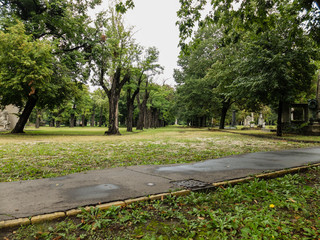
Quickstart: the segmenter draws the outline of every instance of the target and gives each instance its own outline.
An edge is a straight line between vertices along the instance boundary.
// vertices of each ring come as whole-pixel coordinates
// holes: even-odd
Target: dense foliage
[[[316,35],[319,23],[319,10],[312,4],[300,1],[285,2],[281,1],[244,1],[240,3],[236,1],[211,1],[213,11],[208,14],[202,21],[200,11],[207,1],[181,1],[181,8],[178,13],[182,51],[179,62],[181,68],[176,71],[176,80],[178,84],[178,105],[182,105],[182,112],[188,112],[185,119],[200,118],[206,113],[213,116],[212,105],[221,110],[220,128],[224,127],[226,113],[233,102],[237,103],[237,107],[241,109],[260,111],[260,107],[264,105],[269,106],[278,111],[277,135],[282,135],[281,120],[282,106],[286,103],[291,103],[297,100],[310,91],[316,70],[317,70],[315,62],[319,57],[319,52]],[[198,21],[200,28],[194,35],[191,41],[187,44],[185,40],[192,36],[194,26]],[[196,90],[200,96],[201,101],[194,96]],[[193,89],[192,85],[197,86],[197,90]]]
[[[86,127],[88,121],[93,126],[99,122],[99,127],[108,123],[110,134],[118,134],[119,113],[118,106],[121,94],[126,90],[128,94],[127,102],[130,107],[127,118],[128,131],[132,131],[132,126],[136,124],[137,120],[133,121],[133,112],[139,105],[137,96],[139,92],[141,83],[147,81],[151,84],[153,75],[163,68],[157,64],[159,52],[154,47],[146,50],[148,56],[142,57],[144,48],[135,43],[132,37],[132,29],[125,26],[122,15],[121,7],[133,7],[129,0],[125,5],[118,1],[111,1],[109,10],[98,14],[93,21],[88,14],[89,9],[101,4],[102,0],[80,0],[76,1],[46,0],[27,1],[1,0],[0,5],[1,56],[0,83],[1,87],[0,96],[2,106],[10,104],[18,106],[21,110],[19,121],[12,132],[21,134],[31,114],[31,120],[36,122],[37,127],[46,121],[50,126],[56,126],[67,125],[72,127],[78,124]],[[89,88],[84,85],[90,83],[102,87],[105,93],[101,94],[100,89],[93,94],[89,94]],[[152,106],[144,102],[146,111]],[[123,90],[124,85],[130,85]],[[159,121],[163,118],[159,114]]]

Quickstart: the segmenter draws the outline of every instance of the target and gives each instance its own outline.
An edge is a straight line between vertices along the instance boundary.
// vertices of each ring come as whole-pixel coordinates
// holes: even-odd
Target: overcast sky
[[[166,84],[174,85],[173,70],[176,66],[177,59],[179,52],[178,44],[179,40],[179,34],[178,27],[174,24],[177,20],[176,12],[178,11],[180,5],[178,0],[134,0],[135,5],[134,9],[128,11],[125,17],[127,26],[134,26],[135,32],[134,38],[136,39],[137,43],[145,47],[150,47],[155,46],[160,52],[159,62],[165,69],[163,74],[156,78],[156,83],[162,84],[163,80],[166,80]],[[107,0],[99,7],[95,11],[99,11],[107,8]]]

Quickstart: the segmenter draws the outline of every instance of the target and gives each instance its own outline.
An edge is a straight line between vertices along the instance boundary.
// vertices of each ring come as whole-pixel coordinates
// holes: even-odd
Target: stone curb
[[[286,174],[290,174],[308,170],[309,168],[316,167],[320,166],[320,163],[315,163],[317,164],[312,164],[304,166],[291,168],[277,171],[267,173],[259,174],[249,177],[242,178],[233,180],[220,182],[214,183],[212,185],[213,187],[217,187],[229,185],[234,185],[251,181],[255,179],[270,179],[286,175]]]
[[[58,212],[47,214],[40,215],[27,218],[22,218],[4,221],[0,221],[0,229],[17,227],[25,225],[40,223],[42,222],[55,220],[61,218],[75,216],[81,213],[83,211],[80,209],[73,209],[63,212]],[[113,202],[91,206],[87,206],[82,209],[88,211],[92,208],[98,208],[102,210],[106,210],[113,206],[119,206],[123,207],[133,203],[138,202],[153,200],[161,199],[162,200],[168,196],[182,196],[187,195],[192,191],[188,190],[183,190],[175,192],[158,194],[156,195],[151,195],[147,197],[142,197],[120,201]]]
[[[57,219],[71,216],[75,216],[81,213],[83,211],[80,209],[72,209],[65,212],[59,212],[30,217],[31,218],[23,218],[4,221],[0,221],[0,229],[18,227],[24,225],[39,223],[47,221],[51,221]],[[274,178],[285,175],[307,170],[307,169],[320,166],[320,162],[316,164],[314,164],[298,167],[266,173],[238,179],[233,180],[214,183],[211,186],[215,188],[220,187],[242,183],[251,181],[255,179],[267,179]],[[91,208],[94,207],[98,208],[102,210],[106,210],[112,206],[119,206],[123,207],[133,203],[152,200],[162,200],[168,196],[184,196],[190,194],[192,190],[183,190],[175,192],[157,194],[155,195],[151,195],[147,197],[142,197],[120,201],[113,202],[102,204],[100,204],[93,206],[87,206],[83,208],[87,211],[90,211]]]

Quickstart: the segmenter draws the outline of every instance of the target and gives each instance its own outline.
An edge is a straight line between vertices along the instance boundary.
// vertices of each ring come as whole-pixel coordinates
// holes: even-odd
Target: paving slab
[[[0,201],[0,220],[6,220],[43,214],[72,209],[81,206],[86,206],[138,197],[165,192],[169,190],[172,185],[168,180],[163,178],[144,174],[123,168],[116,168],[114,169],[107,169],[74,174],[63,177],[15,182],[4,183],[0,183],[1,200]]]
[[[212,183],[244,177],[254,174],[317,163],[320,163],[320,148],[310,148],[306,149],[298,149],[275,152],[268,152],[254,153],[239,155],[189,164],[181,164],[157,166],[135,166],[100,170],[96,170],[55,178],[13,182],[6,182],[0,183],[0,221],[33,216],[55,212],[65,211],[82,206],[95,205],[101,203],[106,203],[120,200],[124,200],[166,192],[179,189],[175,183],[178,181],[193,180],[208,183]]]

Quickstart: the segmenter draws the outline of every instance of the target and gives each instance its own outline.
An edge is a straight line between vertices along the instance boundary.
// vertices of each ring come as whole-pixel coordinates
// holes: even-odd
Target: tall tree
[[[87,48],[90,48],[89,39],[86,38],[86,32],[90,29],[88,24],[90,20],[86,12],[88,7],[93,7],[102,1],[98,0],[84,0],[75,2],[73,1],[52,0],[48,1],[44,0],[37,0],[33,1],[25,0],[18,1],[14,0],[0,0],[0,6],[1,18],[0,29],[5,30],[7,27],[15,24],[15,19],[19,19],[24,22],[26,34],[32,34],[33,39],[49,40],[58,47],[52,48],[52,52],[55,56],[55,63],[53,66],[55,72],[54,79],[70,78],[74,81],[80,80],[79,76],[81,76],[81,81],[88,77],[88,71],[83,71],[86,57],[80,52]],[[26,102],[27,104],[21,114],[21,119],[14,128],[13,132],[18,133],[22,132],[30,112],[40,99],[34,94],[32,104]],[[57,103],[68,96],[68,91],[60,91],[64,88],[67,89],[75,84],[66,83],[71,86],[63,86],[60,84],[65,84],[64,81],[56,80],[56,89],[60,89],[59,95],[55,95],[56,91],[49,93],[52,99],[52,104]]]
[[[142,95],[141,92],[137,96],[137,103],[139,111],[139,112],[136,129],[139,130],[143,130],[144,126],[145,127],[147,112],[147,104],[150,94],[150,90],[149,83],[150,79],[146,78],[144,89],[144,93]],[[142,97],[142,102],[141,99],[141,95]]]
[[[199,30],[190,44],[193,48],[190,48],[188,53],[181,52],[178,63],[181,68],[175,71],[175,79],[178,84],[177,89],[177,106],[179,106],[180,119],[186,121],[193,126],[197,126],[201,127],[206,125],[207,120],[213,117],[216,109],[221,109],[221,116],[220,127],[223,129],[226,113],[231,103],[231,97],[228,93],[227,85],[233,80],[232,71],[233,67],[228,65],[231,63],[224,58],[227,52],[222,52],[223,48],[220,42],[221,38],[221,31],[212,25]],[[218,71],[219,75],[213,74],[213,71]],[[223,70],[220,66],[226,66]]]
[[[140,91],[141,85],[143,79],[147,80],[146,77],[152,75],[159,73],[163,68],[157,63],[159,54],[159,51],[155,47],[151,47],[146,49],[145,56],[143,56],[143,59],[138,58],[137,68],[135,68],[134,72],[127,88],[127,131],[132,131],[133,124],[133,120],[134,102],[136,98]]]
[[[132,38],[131,30],[126,29],[124,25],[122,15],[116,12],[111,7],[109,11],[100,13],[97,18],[96,25],[97,38],[101,40],[95,45],[93,50],[92,61],[94,63],[93,68],[95,73],[95,77],[92,82],[93,84],[101,86],[107,95],[109,100],[109,130],[105,133],[111,135],[120,134],[119,129],[119,123],[118,116],[119,112],[118,107],[121,91],[123,87],[130,79],[130,70],[138,48]]]
[[[236,1],[215,0],[211,2],[214,11],[207,16],[205,22],[214,22],[221,26],[225,26],[223,40],[223,49],[238,43],[242,56],[237,56],[238,71],[235,79],[233,92],[250,100],[254,100],[275,106],[275,100],[278,111],[278,135],[282,135],[281,120],[281,109],[284,102],[292,101],[298,94],[309,89],[311,79],[315,69],[311,58],[317,58],[317,53],[308,35],[319,41],[315,36],[319,29],[319,13],[311,1],[298,0],[294,1],[261,1],[255,0],[243,1],[235,8]],[[202,25],[200,10],[207,1],[181,1],[182,6],[179,12],[180,20],[181,47],[190,51],[190,45],[184,45],[185,40],[192,35],[192,29],[197,21]],[[226,57],[231,59],[230,55]]]
[[[64,74],[63,67],[55,59],[52,54],[53,46],[47,41],[33,40],[31,35],[26,35],[24,26],[22,22],[17,22],[16,25],[7,28],[7,32],[0,31],[0,88],[1,104],[6,105],[13,104],[23,109],[22,113],[12,133],[22,133],[25,125],[33,109],[37,105],[40,107],[51,107],[60,102],[71,92],[73,86],[68,77]]]
[[[240,73],[234,83],[234,91],[243,96],[246,96],[251,99],[259,99],[262,103],[272,106],[278,110],[277,131],[277,136],[282,136],[282,105],[291,103],[300,96],[301,93],[306,92],[310,89],[315,72],[317,69],[312,59],[319,58],[319,53],[313,41],[305,34],[303,29],[296,26],[291,25],[292,19],[287,21],[279,16],[274,27],[258,34],[253,32],[249,32],[247,37],[242,41],[242,58],[239,59],[239,65]]]

